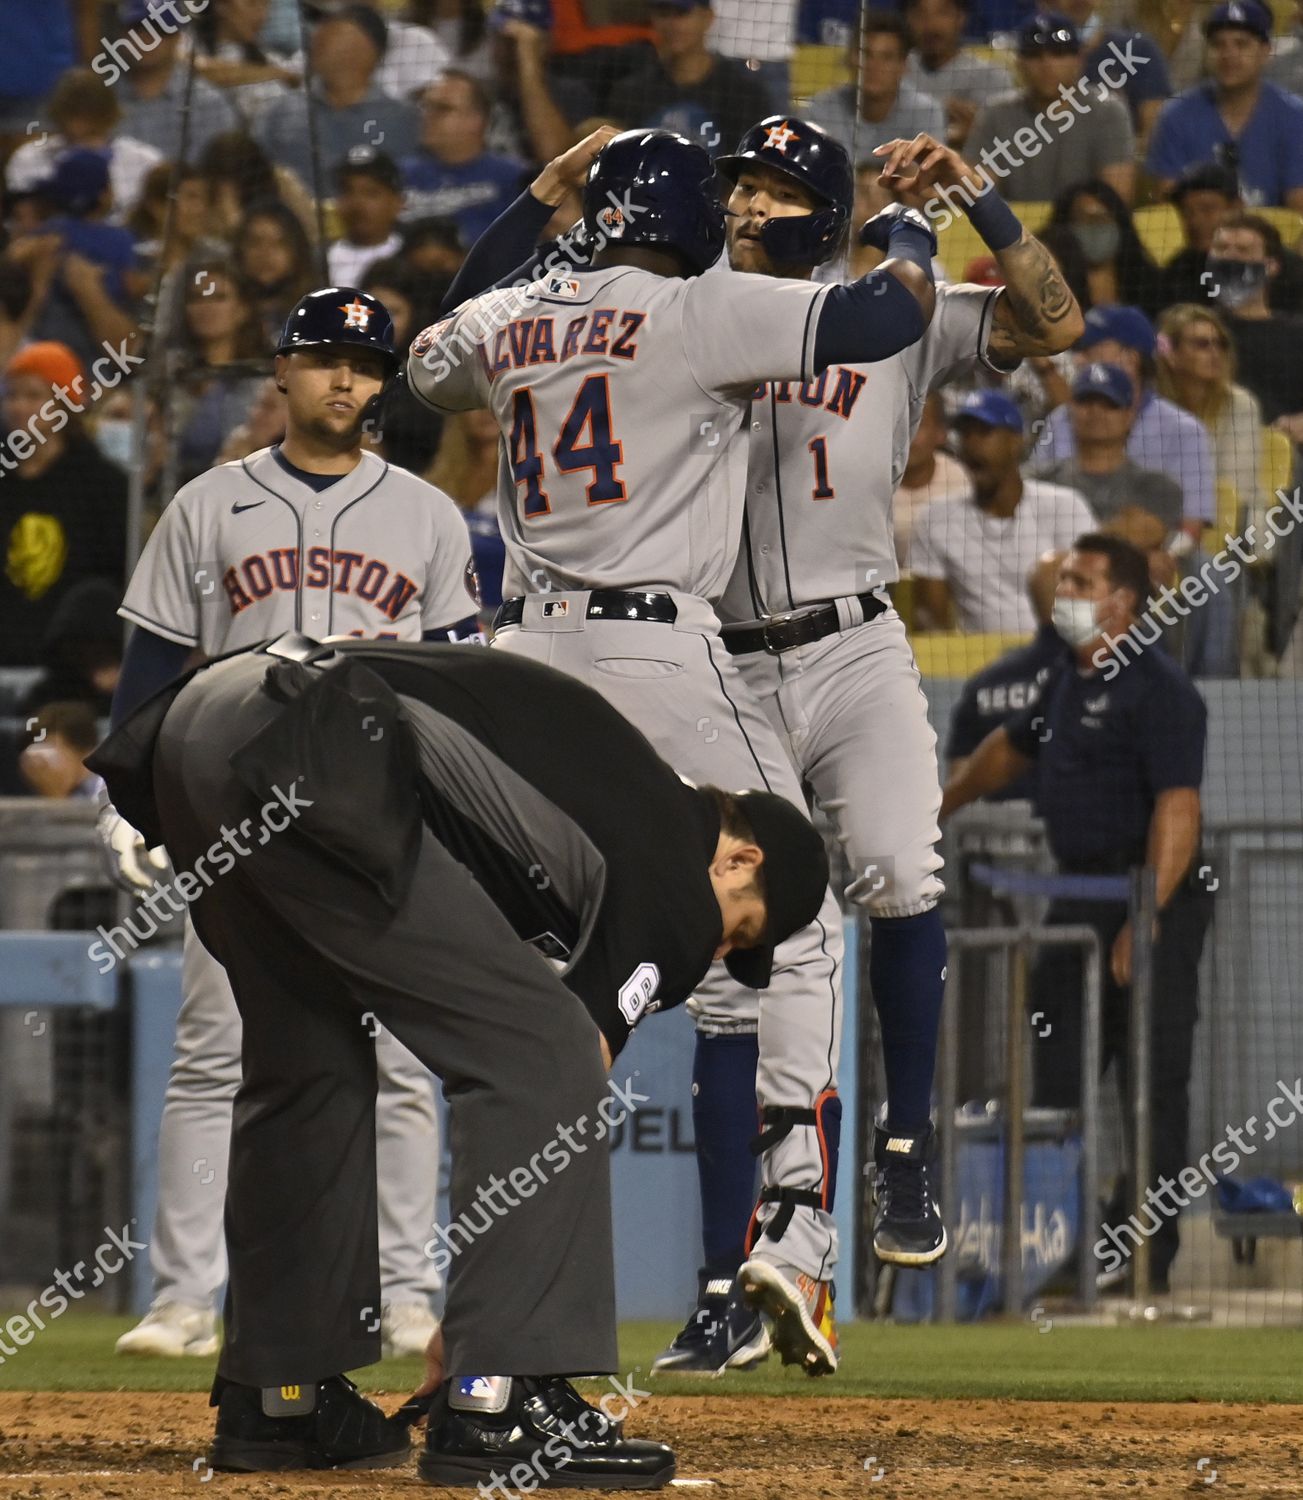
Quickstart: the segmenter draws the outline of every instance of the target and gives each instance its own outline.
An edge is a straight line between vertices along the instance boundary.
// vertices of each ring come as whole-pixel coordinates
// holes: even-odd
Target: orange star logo
[[[787,121],[783,121],[780,125],[769,127],[766,134],[765,147],[776,149],[785,154],[788,142],[799,139],[798,133],[793,130]]]

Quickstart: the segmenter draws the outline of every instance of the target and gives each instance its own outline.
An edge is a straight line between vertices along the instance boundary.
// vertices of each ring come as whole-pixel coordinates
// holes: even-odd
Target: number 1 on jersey
[[[810,440],[807,446],[814,460],[815,481],[811,499],[820,500],[835,498],[835,491],[830,484],[828,471],[827,440],[823,435]]]
[[[622,444],[613,436],[608,376],[594,373],[582,382],[552,450],[559,473],[590,469],[594,478],[585,488],[588,505],[624,502],[629,497],[618,472],[623,456]],[[514,392],[510,446],[510,462],[515,484],[525,486],[523,515],[527,519],[551,513],[550,501],[542,483],[544,460],[539,449],[536,413],[532,391],[527,386]]]

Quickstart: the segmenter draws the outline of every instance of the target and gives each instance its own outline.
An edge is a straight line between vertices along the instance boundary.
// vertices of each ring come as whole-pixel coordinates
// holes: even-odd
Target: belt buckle
[[[765,621],[762,627],[762,639],[765,652],[772,655],[780,655],[791,646],[771,644],[770,631],[776,628],[781,628],[790,625],[795,617],[795,613],[790,611],[777,615],[769,616]]]

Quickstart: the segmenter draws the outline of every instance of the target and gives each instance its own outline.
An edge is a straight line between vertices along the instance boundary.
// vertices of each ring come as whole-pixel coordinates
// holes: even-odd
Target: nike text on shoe
[[[718,1376],[729,1370],[752,1368],[766,1359],[770,1348],[770,1336],[761,1316],[744,1302],[736,1282],[730,1278],[708,1279],[702,1275],[697,1304],[682,1329],[672,1342],[653,1362],[650,1373]]]
[[[794,1268],[777,1266],[753,1256],[739,1271],[738,1280],[747,1303],[765,1314],[772,1322],[772,1342],[784,1364],[798,1364],[810,1375],[834,1374],[838,1364],[833,1286],[828,1282],[819,1281]]]
[[[406,1426],[390,1419],[341,1374],[312,1385],[289,1385],[265,1389],[237,1384],[217,1377],[209,1403],[218,1408],[216,1432],[207,1460],[215,1470],[246,1472],[262,1471],[391,1468],[407,1463],[411,1443]]]
[[[154,1306],[137,1325],[122,1335],[115,1344],[115,1353],[139,1356],[172,1357],[213,1357],[219,1349],[215,1312],[210,1308],[175,1302]]]
[[[910,1134],[895,1133],[878,1125],[874,1132],[874,1250],[880,1260],[904,1266],[918,1266],[933,1263],[944,1253],[948,1239],[930,1183],[930,1168],[935,1156],[935,1130],[930,1122],[924,1130]]]
[[[668,1445],[623,1437],[622,1426],[588,1403],[561,1377],[474,1376],[447,1379],[439,1390],[429,1416],[425,1449],[418,1462],[419,1477],[430,1484],[491,1490],[500,1486],[523,1493],[537,1488],[660,1489],[675,1476],[675,1457]]]

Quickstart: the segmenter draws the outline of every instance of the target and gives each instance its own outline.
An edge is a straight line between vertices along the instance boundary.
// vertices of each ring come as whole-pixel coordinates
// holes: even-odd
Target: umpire
[[[730,794],[684,783],[618,713],[578,680],[526,659],[459,646],[360,641],[321,646],[294,635],[200,668],[143,704],[92,756],[118,807],[152,845],[165,842],[201,939],[228,970],[244,1026],[244,1079],[235,1107],[226,1219],[230,1274],[212,1464],[235,1470],[393,1466],[406,1456],[407,1431],[358,1395],[341,1373],[378,1359],[373,1017],[441,1077],[451,1110],[452,1218],[501,1189],[508,1202],[452,1265],[445,1329],[447,1379],[436,1398],[419,1472],[431,1483],[473,1485],[523,1460],[545,1483],[656,1487],[673,1476],[674,1454],[661,1444],[628,1440],[562,1378],[616,1369],[608,1160],[596,1111],[606,1092],[605,1068],[644,1013],[684,1002],[717,957],[746,985],[767,985],[775,945],[814,919],[829,881],[822,841],[796,807],[769,793]]]
[[[1060,567],[1052,619],[1067,644],[1037,701],[991,732],[952,777],[944,793],[942,815],[1006,785],[1037,763],[1036,803],[1061,873],[1109,876],[1148,863],[1155,871],[1159,917],[1153,956],[1151,1113],[1155,1196],[1166,1192],[1187,1162],[1188,1096],[1197,1005],[1198,968],[1212,901],[1196,875],[1207,710],[1193,682],[1160,645],[1139,646],[1146,631],[1133,631],[1147,604],[1150,583],[1146,558],[1136,547],[1114,536],[1092,533],[1079,537]],[[1044,952],[1031,979],[1031,1003],[1050,1025],[1034,1042],[1035,1103],[1049,1107],[1076,1107],[1080,1095],[1082,958],[1077,950],[1057,948]],[[1118,1083],[1126,1098],[1129,1083],[1128,1026],[1132,940],[1125,901],[1057,899],[1045,919],[1049,925],[1089,924],[1097,931],[1106,960],[1102,1016],[1102,1062],[1116,1061]],[[1151,1288],[1163,1292],[1179,1243],[1175,1209],[1149,1210],[1142,1228],[1151,1238]],[[1128,1195],[1123,1181],[1104,1214],[1108,1225],[1125,1224]]]

